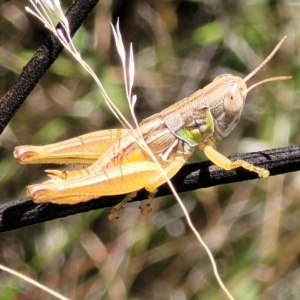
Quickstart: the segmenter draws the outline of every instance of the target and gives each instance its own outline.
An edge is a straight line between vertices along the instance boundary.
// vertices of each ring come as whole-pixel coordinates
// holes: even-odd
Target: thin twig
[[[73,205],[60,205],[48,203],[44,204],[36,204],[29,199],[23,199],[11,201],[0,205],[0,232],[3,232],[34,224],[43,222],[79,213],[113,206],[120,202],[125,196],[120,196],[104,197],[86,202]],[[241,168],[227,172],[208,161],[184,166],[174,178],[172,181],[178,192],[182,192],[229,183],[237,182],[254,179],[258,179],[255,173],[247,171]],[[257,166],[267,168],[270,172],[270,176],[293,172],[300,170],[300,146],[289,146],[291,147],[280,148],[258,152],[243,154],[230,157],[232,160],[243,159]],[[165,184],[159,188],[157,196],[171,195],[168,185]],[[139,201],[147,198],[147,192],[143,190],[131,201]]]

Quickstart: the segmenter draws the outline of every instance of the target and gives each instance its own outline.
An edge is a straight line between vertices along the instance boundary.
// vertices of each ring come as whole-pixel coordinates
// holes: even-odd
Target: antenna
[[[292,78],[292,76],[281,76],[277,77],[273,77],[266,79],[263,80],[251,86],[244,91],[242,92],[246,94],[251,90],[259,85],[260,85],[267,82],[274,81],[279,81],[288,80]]]
[[[266,59],[253,71],[248,75],[244,78],[244,80],[245,82],[249,80],[252,77],[261,69],[267,64],[279,49],[282,45],[284,41],[286,38],[286,36],[284,36],[281,40],[276,46]]]
[[[269,55],[257,68],[244,78],[244,82],[248,81],[251,77],[252,77],[268,63],[282,45],[284,41],[286,38],[286,36],[284,36]],[[288,80],[292,78],[291,76],[281,76],[277,77],[273,77],[266,79],[263,80],[251,86],[242,93],[246,95],[247,95],[248,92],[259,85],[260,85],[267,82],[274,81]]]

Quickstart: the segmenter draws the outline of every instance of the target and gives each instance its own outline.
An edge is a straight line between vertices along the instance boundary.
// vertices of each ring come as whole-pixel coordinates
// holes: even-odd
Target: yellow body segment
[[[64,141],[43,146],[37,146],[27,145],[16,147],[14,151],[14,157],[22,164],[41,164],[45,163],[64,164],[92,164],[116,142],[129,132],[125,129],[112,129],[108,130],[98,131],[90,133]]]
[[[151,162],[141,162],[139,163],[127,164],[111,168],[101,173],[83,177],[76,180],[67,181],[61,180],[60,182],[56,178],[56,181],[51,183],[51,179],[45,183],[28,186],[28,193],[36,203],[47,202],[51,202],[61,204],[73,204],[86,201],[105,195],[116,195],[130,193],[133,191],[139,190],[145,186],[149,180],[159,174],[160,170],[158,166]]]
[[[96,132],[65,141],[44,146],[20,146],[16,148],[14,154],[17,159],[23,163],[40,163],[44,162],[51,163],[80,161],[92,165],[84,169],[71,171],[45,170],[51,179],[39,184],[31,185],[27,187],[28,196],[32,198],[36,203],[47,202],[51,202],[61,204],[73,204],[86,201],[106,195],[115,195],[129,193],[145,188],[154,195],[157,187],[163,184],[166,180],[159,167],[155,163],[150,161],[150,157],[135,141],[134,136],[127,131],[115,129]],[[169,151],[170,160],[160,161],[168,178],[173,177],[187,160],[181,157],[176,157],[176,147],[174,147],[175,151]],[[148,125],[153,122],[144,122],[143,127],[150,139],[149,143],[156,147],[158,154],[167,149],[166,147],[160,148],[161,143],[155,144],[149,136]],[[155,137],[155,141],[159,141],[156,131],[152,131]],[[114,137],[120,136],[120,139],[111,139],[112,135]],[[170,143],[174,143],[175,138],[170,138]],[[93,159],[98,156],[98,161]],[[161,159],[158,155],[157,159]]]

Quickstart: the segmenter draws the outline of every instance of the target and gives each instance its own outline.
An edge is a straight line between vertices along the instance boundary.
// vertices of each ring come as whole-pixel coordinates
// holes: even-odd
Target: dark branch
[[[12,201],[0,205],[0,232],[7,231],[34,224],[83,212],[108,207],[115,205],[122,200],[125,196],[114,196],[110,197],[104,197],[86,202],[73,205],[58,205],[49,203],[43,204],[36,204],[29,199],[24,199]],[[256,174],[245,170],[241,168],[230,171],[225,171],[214,165],[210,162],[202,162],[184,166],[173,179],[172,181],[177,191],[181,192],[218,185],[249,180],[258,178]],[[300,170],[300,146],[290,146],[290,147],[274,149],[265,151],[233,156],[231,160],[243,159],[259,167],[263,167],[269,170],[271,176],[292,172]],[[157,196],[162,196],[170,194],[169,186],[165,184],[159,188]],[[147,198],[147,192],[143,190],[131,201],[138,201]]]
[[[52,34],[50,34],[45,41],[36,52],[26,66],[24,67],[22,72],[14,84],[0,101],[0,134],[1,134],[18,109],[37,84],[40,79],[57,58],[63,48],[63,47],[57,38]],[[66,14],[68,20],[70,25],[70,31],[72,37],[85,20],[99,0],[85,0],[83,1],[75,1]],[[59,24],[57,28],[61,28]]]

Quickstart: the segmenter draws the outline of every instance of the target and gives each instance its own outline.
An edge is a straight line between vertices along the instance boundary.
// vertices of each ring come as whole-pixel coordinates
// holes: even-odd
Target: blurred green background
[[[109,22],[115,23],[119,16],[121,30],[127,47],[132,41],[135,55],[136,73],[134,92],[138,98],[136,113],[140,120],[157,112],[204,86],[221,73],[232,73],[244,77],[262,61],[285,34],[289,37],[271,62],[252,79],[249,84],[271,76],[292,75],[292,81],[270,83],[259,87],[249,93],[242,117],[237,127],[228,138],[218,143],[218,150],[225,155],[262,150],[299,144],[300,108],[299,94],[300,2],[295,0],[179,1],[149,0],[123,1],[101,0],[98,5],[74,39],[77,48],[99,76],[108,92],[124,113],[128,115],[124,94],[122,71],[112,38]],[[181,210],[172,196],[154,200],[152,212],[146,216],[139,214],[138,203],[130,204],[120,212],[120,219],[111,223],[107,219],[107,210],[85,213],[0,234],[0,263],[25,274],[72,299],[227,299],[215,280],[207,255],[187,226]],[[300,249],[300,207],[299,203],[300,181],[298,173],[227,185],[180,194],[195,225],[214,254],[223,280],[236,299],[299,299],[300,291],[299,253]],[[61,140],[92,131],[120,126],[104,104],[94,82],[73,60],[67,53],[63,52],[41,81],[15,116],[1,137],[0,185],[2,202],[24,197],[26,185],[43,180],[45,166],[19,166],[12,156],[14,147],[21,144],[43,144]],[[0,94],[4,95],[16,79],[24,66],[48,34],[47,30],[33,17],[24,12],[27,1],[0,1]],[[45,293],[13,276],[0,272],[0,299],[54,299]],[[198,150],[192,161],[205,159]],[[72,1],[66,1],[62,4],[67,8]]]

